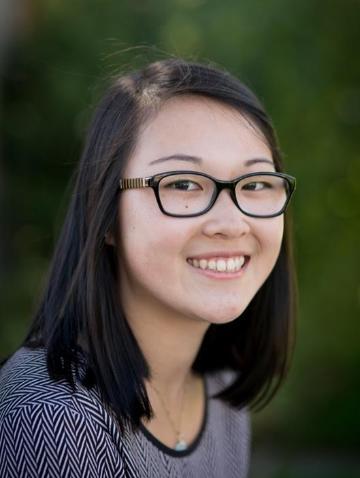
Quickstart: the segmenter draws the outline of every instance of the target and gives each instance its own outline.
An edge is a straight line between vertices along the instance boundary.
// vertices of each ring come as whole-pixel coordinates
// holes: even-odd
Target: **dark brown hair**
[[[117,217],[118,211],[119,179],[136,142],[140,128],[167,99],[181,95],[199,95],[213,99],[238,111],[262,133],[271,150],[277,171],[283,171],[281,156],[270,120],[259,101],[247,87],[228,73],[208,65],[187,62],[180,59],[170,59],[149,64],[143,69],[115,78],[97,107],[87,135],[87,139],[75,178],[74,190],[55,252],[45,292],[24,345],[30,347],[46,346],[48,370],[53,379],[65,378],[73,385],[72,367],[78,367],[79,349],[83,348],[87,372],[83,383],[88,387],[97,386],[105,403],[112,407],[121,427],[127,423],[134,427],[138,426],[141,417],[151,418],[151,409],[143,379],[149,376],[149,367],[124,315],[118,295],[117,251],[103,241],[107,231],[118,231]],[[270,400],[284,379],[288,368],[294,341],[295,283],[291,247],[289,219],[287,212],[283,241],[276,265],[241,317],[227,324],[209,326],[192,369],[200,373],[223,369],[232,369],[237,372],[235,382],[216,396],[236,407],[251,406],[262,407]]]

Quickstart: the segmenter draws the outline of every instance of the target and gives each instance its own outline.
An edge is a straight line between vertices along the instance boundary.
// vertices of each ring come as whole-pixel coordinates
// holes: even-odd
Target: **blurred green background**
[[[274,121],[285,157],[287,171],[298,178],[298,189],[292,205],[300,294],[300,309],[297,346],[292,369],[286,384],[268,408],[254,416],[252,478],[360,477],[360,432],[360,349],[359,207],[360,199],[360,65],[358,51],[360,43],[360,2],[356,0],[261,1],[257,0],[136,0],[130,1],[102,0],[1,0],[0,9],[1,126],[0,186],[1,208],[0,253],[0,357],[13,352],[23,338],[41,289],[66,205],[67,184],[79,156],[87,123],[104,81],[109,74],[171,54],[182,55],[189,59],[210,60],[231,71],[257,92]]]

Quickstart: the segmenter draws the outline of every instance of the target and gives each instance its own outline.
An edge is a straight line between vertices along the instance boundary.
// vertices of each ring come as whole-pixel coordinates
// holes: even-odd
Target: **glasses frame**
[[[160,173],[151,176],[140,178],[123,178],[119,180],[119,184],[120,190],[136,189],[149,187],[153,189],[159,208],[165,215],[173,217],[196,217],[204,214],[212,208],[222,190],[226,189],[230,189],[230,197],[238,209],[244,214],[250,217],[261,218],[267,218],[276,217],[284,213],[296,188],[296,178],[287,174],[278,172],[254,172],[243,175],[229,181],[217,179],[210,175],[200,172],[188,170],[179,170]],[[163,207],[160,199],[159,186],[161,180],[165,177],[179,174],[190,174],[205,177],[213,181],[215,185],[215,191],[207,208],[198,213],[188,214],[173,214],[166,211]],[[277,213],[269,215],[258,215],[249,213],[243,210],[237,200],[235,190],[238,183],[243,179],[259,175],[268,176],[275,176],[286,180],[288,187],[288,196],[282,209]]]

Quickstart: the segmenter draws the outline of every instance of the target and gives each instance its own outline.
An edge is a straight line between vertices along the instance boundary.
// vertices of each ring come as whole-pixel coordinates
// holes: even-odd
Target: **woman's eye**
[[[272,187],[273,186],[269,183],[263,182],[252,182],[245,185],[244,185],[243,189],[248,190],[257,191],[265,189],[271,189]]]
[[[168,189],[173,189],[183,191],[193,191],[203,189],[198,184],[192,181],[186,180],[180,180],[167,184],[166,187]]]

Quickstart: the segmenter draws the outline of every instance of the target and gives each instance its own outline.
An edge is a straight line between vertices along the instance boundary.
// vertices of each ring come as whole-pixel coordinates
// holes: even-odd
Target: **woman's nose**
[[[203,233],[210,237],[217,235],[221,235],[225,237],[234,238],[250,233],[250,224],[251,218],[242,213],[232,199],[228,190],[224,190],[220,192],[214,205],[207,213],[202,216],[204,220],[203,225]]]

